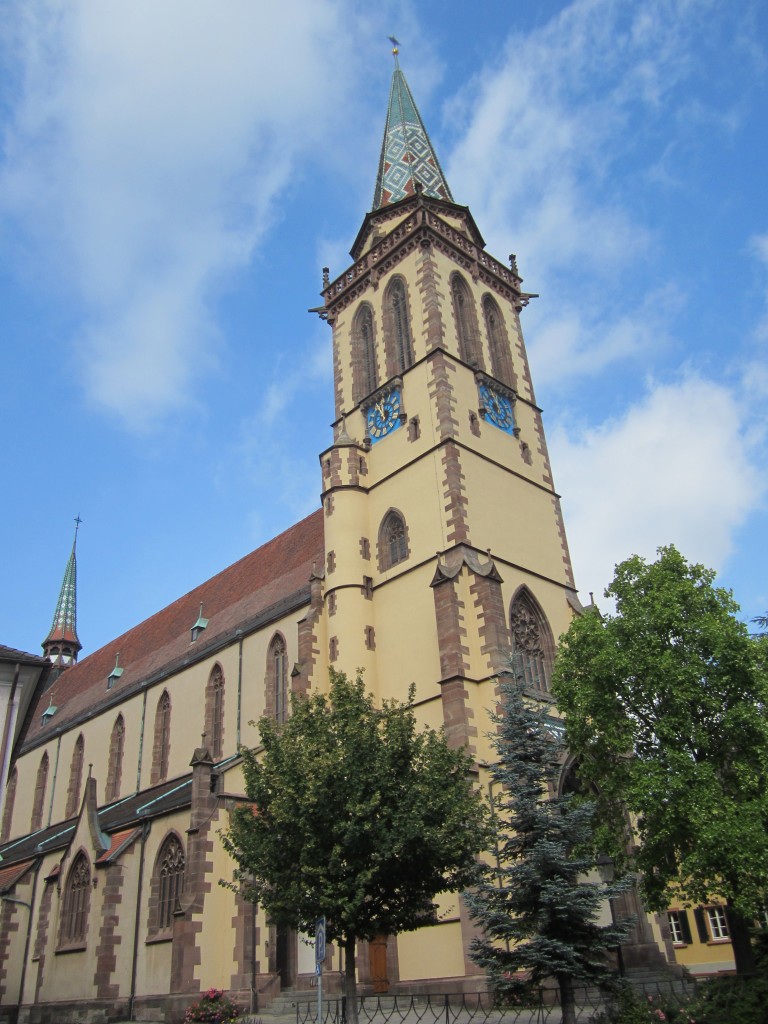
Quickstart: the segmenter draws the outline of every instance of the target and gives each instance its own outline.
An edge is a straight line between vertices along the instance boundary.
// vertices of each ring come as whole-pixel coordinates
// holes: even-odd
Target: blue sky
[[[0,642],[36,652],[50,624],[78,513],[83,519],[78,545],[80,638],[87,653],[137,623],[317,507],[320,483],[317,455],[331,441],[332,389],[328,327],[305,311],[318,304],[322,265],[339,274],[372,196],[392,66],[387,35],[400,38],[402,65],[457,202],[469,205],[493,255],[517,254],[527,290],[541,294],[525,311],[523,324],[582,598],[602,592],[618,560],[674,542],[687,557],[714,567],[749,617],[768,609],[766,422],[768,326],[768,9],[762,0],[573,0],[357,3],[352,0],[98,2],[8,1],[0,30],[0,327],[3,357],[2,464],[4,486]]]

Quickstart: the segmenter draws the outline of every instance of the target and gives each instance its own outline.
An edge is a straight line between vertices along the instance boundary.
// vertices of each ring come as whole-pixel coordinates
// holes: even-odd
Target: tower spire
[[[75,519],[75,533],[71,553],[65,571],[51,628],[42,645],[45,656],[50,660],[57,674],[76,662],[78,654],[82,646],[77,635],[76,624],[77,575],[76,558],[76,546],[79,527],[82,521],[78,515]]]
[[[453,198],[428,135],[399,64],[399,42],[390,35],[395,64],[390,91],[388,109],[373,203],[374,210],[393,203],[415,193],[418,182],[421,186],[425,195],[453,202]]]

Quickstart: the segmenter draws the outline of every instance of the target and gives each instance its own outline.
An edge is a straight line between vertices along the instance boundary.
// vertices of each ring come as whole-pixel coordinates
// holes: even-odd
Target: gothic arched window
[[[17,770],[15,766],[7,783],[2,822],[2,826],[0,830],[0,841],[5,841],[11,834],[12,822],[15,800],[17,785]]]
[[[485,295],[482,305],[491,359],[492,375],[513,388],[515,386],[514,373],[512,366],[509,341],[501,312],[496,301],[489,295]]]
[[[363,303],[354,318],[352,329],[353,404],[357,404],[377,387],[377,368],[372,307],[367,303]]]
[[[169,762],[171,715],[171,701],[168,693],[165,689],[157,704],[155,719],[152,768],[151,775],[151,785],[163,780],[168,776]]]
[[[407,559],[409,555],[407,529],[404,517],[397,510],[390,510],[383,519],[379,533],[378,549],[380,570],[384,571]]]
[[[76,857],[68,875],[64,891],[61,921],[60,944],[65,946],[86,943],[91,876],[90,867],[87,857],[81,852]]]
[[[184,849],[178,837],[171,833],[164,841],[157,856],[152,886],[152,897],[153,901],[151,913],[150,930],[154,932],[171,930],[173,924],[174,915],[178,908],[184,885],[185,861]]]
[[[510,623],[512,666],[515,677],[527,688],[544,692],[548,692],[552,665],[553,647],[551,632],[544,616],[530,593],[524,587],[514,599],[510,608]]]
[[[120,794],[124,750],[125,728],[123,716],[118,715],[113,727],[110,742],[107,783],[105,796],[108,803],[119,798]]]
[[[46,751],[42,756],[38,769],[33,804],[31,820],[31,832],[36,831],[42,827],[44,810],[44,805],[49,767],[49,759]]]
[[[451,277],[451,290],[458,341],[459,355],[463,361],[473,367],[482,367],[482,362],[473,297],[467,284],[459,274],[454,273]]]
[[[220,759],[223,751],[224,713],[224,678],[223,671],[220,665],[216,664],[210,674],[206,688],[205,701],[205,724],[206,744],[214,759]]]
[[[84,757],[84,739],[82,733],[77,738],[72,756],[65,814],[66,819],[73,816],[79,811]]]
[[[285,723],[288,713],[288,671],[287,648],[285,640],[281,634],[276,633],[269,646],[267,661],[267,713],[272,712],[276,721]]]
[[[387,289],[384,301],[385,344],[387,356],[387,372],[389,377],[404,373],[414,362],[413,346],[408,311],[408,302],[404,281],[399,277],[395,277]]]

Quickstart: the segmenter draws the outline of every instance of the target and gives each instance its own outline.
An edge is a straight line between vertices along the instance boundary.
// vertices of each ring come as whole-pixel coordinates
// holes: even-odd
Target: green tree
[[[606,901],[628,887],[629,880],[607,886],[584,877],[596,866],[593,856],[584,853],[592,837],[593,804],[571,794],[555,795],[561,768],[561,745],[556,736],[557,725],[546,709],[525,698],[519,680],[502,681],[500,710],[491,717],[497,729],[491,738],[498,758],[490,767],[491,778],[498,787],[493,802],[497,831],[497,864],[486,868],[481,882],[465,895],[471,914],[482,928],[483,936],[473,940],[470,956],[487,972],[498,994],[506,998],[522,997],[546,980],[554,978],[559,986],[563,1024],[575,1022],[575,986],[603,982],[613,973],[606,952],[620,943],[633,922],[628,921],[602,926],[597,921]]]
[[[406,703],[386,702],[377,710],[360,674],[354,681],[331,669],[329,694],[293,699],[291,716],[283,726],[264,718],[259,725],[263,751],[243,751],[246,792],[253,805],[236,809],[223,844],[239,863],[239,881],[248,897],[263,906],[272,922],[312,932],[318,917],[326,916],[328,939],[340,943],[345,951],[348,1020],[356,1022],[355,953],[357,940],[410,930],[436,921],[435,895],[465,888],[473,875],[477,855],[488,841],[487,809],[470,784],[471,761],[463,751],[450,749],[443,734],[416,726],[412,690]]]
[[[725,901],[738,970],[753,969],[748,922],[763,911],[768,885],[768,679],[764,639],[750,637],[730,593],[714,586],[714,573],[700,565],[689,564],[673,546],[659,549],[657,561],[649,564],[636,555],[619,565],[605,596],[615,598],[615,615],[588,613],[575,620],[561,641],[552,687],[566,718],[568,747],[580,758],[580,778],[597,789],[600,820],[598,841],[619,862],[629,861],[642,872],[641,890],[648,908],[662,911],[673,895],[698,904],[718,895]]]

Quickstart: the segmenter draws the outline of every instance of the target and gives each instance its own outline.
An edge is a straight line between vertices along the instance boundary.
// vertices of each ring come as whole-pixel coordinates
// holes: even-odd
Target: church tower
[[[321,454],[326,555],[323,614],[317,664],[327,662],[351,675],[363,667],[367,686],[378,699],[404,699],[412,683],[419,716],[427,725],[444,728],[451,744],[466,745],[477,761],[483,786],[483,764],[493,757],[487,738],[488,710],[495,706],[498,673],[512,670],[535,696],[548,700],[555,641],[579,608],[558,495],[554,488],[541,414],[537,405],[519,317],[531,296],[524,291],[514,255],[506,265],[489,254],[469,209],[455,202],[397,60],[397,50],[372,211],[367,214],[351,250],[352,264],[333,280],[325,271],[322,315],[332,325],[336,422],[333,445]],[[467,953],[473,929],[462,909],[451,924],[459,931],[445,948],[463,951],[444,975],[465,977],[477,972]]]
[[[506,265],[488,254],[469,208],[456,204],[396,57],[372,211],[367,214],[351,250],[352,264],[333,281],[325,271],[322,314],[332,326],[336,417],[333,445],[321,455],[326,551],[324,596],[327,652],[320,649],[320,658],[349,673],[364,667],[367,685],[380,698],[403,697],[412,681],[425,718],[431,725],[444,725],[452,742],[468,744],[481,760],[485,753],[480,714],[493,703],[493,679],[512,660],[532,690],[547,696],[555,639],[567,626],[578,604],[558,496],[554,488],[540,410],[536,403],[519,316],[528,299],[513,255]]]
[[[65,571],[51,628],[42,645],[45,657],[49,660],[52,666],[52,680],[64,670],[77,662],[77,658],[82,646],[77,635],[76,622],[77,580],[76,550],[77,534],[81,520],[78,515],[75,521],[76,526],[72,549]]]

